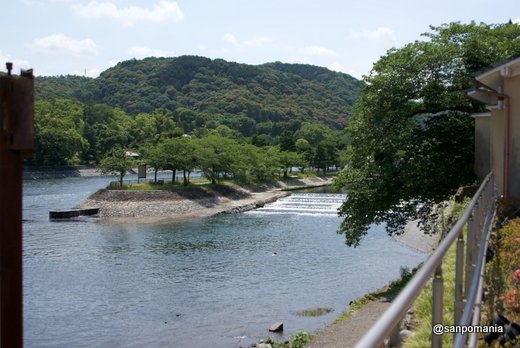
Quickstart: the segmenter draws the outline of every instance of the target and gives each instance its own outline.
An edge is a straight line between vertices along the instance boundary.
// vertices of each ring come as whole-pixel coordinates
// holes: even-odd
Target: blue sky
[[[58,75],[75,74],[95,77],[104,70],[123,60],[153,56],[197,55],[250,64],[259,64],[276,61],[317,65],[348,73],[358,78],[370,71],[372,64],[390,48],[399,47],[420,38],[421,33],[428,31],[429,26],[455,21],[468,22],[502,23],[511,19],[520,24],[520,0],[437,0],[433,1],[407,0],[319,0],[176,0],[9,0],[1,4],[0,70],[5,71],[5,61],[14,61],[16,74],[22,68],[33,67],[36,75]]]

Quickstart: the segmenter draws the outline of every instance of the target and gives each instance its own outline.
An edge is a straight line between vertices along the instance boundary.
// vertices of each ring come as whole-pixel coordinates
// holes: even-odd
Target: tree
[[[347,165],[335,185],[347,187],[349,193],[340,210],[340,215],[345,218],[338,231],[345,234],[347,245],[354,246],[358,245],[372,223],[386,223],[388,234],[398,232],[410,218],[415,217],[418,207],[427,207],[444,199],[460,185],[471,184],[475,179],[472,168],[473,162],[473,128],[470,113],[481,110],[479,105],[472,103],[465,95],[464,90],[470,87],[469,77],[477,71],[499,60],[520,52],[520,26],[512,24],[495,25],[450,23],[437,27],[431,27],[431,32],[426,34],[427,40],[411,43],[400,49],[392,49],[374,65],[358,100],[353,109],[353,116],[349,119],[348,132],[351,143],[346,150]]]
[[[75,101],[59,99],[52,102],[40,101],[35,101],[35,119],[34,142],[34,163],[41,165],[57,165],[72,164],[79,161],[78,155],[88,147],[87,141],[82,137],[81,133],[83,125],[82,118],[83,109],[81,104]]]
[[[260,182],[270,180],[274,178],[279,172],[279,168],[281,167],[280,156],[280,151],[276,147],[270,146],[259,149],[257,148],[251,151],[250,164],[251,171],[255,179]]]
[[[305,167],[306,163],[305,159],[304,159],[303,155],[296,152],[288,151],[281,151],[279,154],[280,165],[281,164],[283,168],[283,177],[287,179],[288,173],[288,171],[293,167]]]
[[[135,162],[132,158],[126,154],[126,150],[121,147],[116,147],[107,152],[107,154],[100,160],[99,166],[101,173],[106,174],[112,174],[117,175],[119,180],[120,186],[124,185],[123,184],[123,178],[130,169],[134,166]]]
[[[141,156],[144,160],[146,164],[154,168],[154,182],[157,183],[157,175],[159,170],[165,169],[168,165],[167,161],[167,157],[165,151],[162,151],[161,147],[157,145],[153,146],[149,146],[141,147]]]
[[[181,168],[183,171],[183,184],[187,186],[190,182],[190,176],[194,169],[199,166],[198,150],[199,150],[196,143],[190,141],[182,142],[183,146],[180,153],[182,156],[181,164]]]
[[[155,145],[165,138],[177,137],[183,135],[183,129],[176,127],[175,123],[172,118],[174,116],[166,110],[162,109],[158,109],[150,113],[141,113],[137,115],[133,121],[130,129],[131,139],[131,146],[138,147],[148,144]]]
[[[281,151],[294,151],[295,149],[295,142],[293,134],[294,133],[288,130],[284,130],[280,136],[280,147]]]
[[[97,104],[93,104],[85,107],[84,114],[85,125],[83,131],[83,135],[90,144],[88,151],[83,152],[83,160],[86,162],[93,162],[97,163],[105,154],[113,148],[119,146],[125,147],[130,145],[130,130],[132,127],[132,119],[120,109],[115,109],[107,105]]]
[[[203,172],[205,177],[214,184],[219,181],[222,175],[230,174],[233,171],[232,167],[236,160],[237,146],[238,146],[237,142],[231,139],[212,134],[198,140],[198,163],[200,168]]]

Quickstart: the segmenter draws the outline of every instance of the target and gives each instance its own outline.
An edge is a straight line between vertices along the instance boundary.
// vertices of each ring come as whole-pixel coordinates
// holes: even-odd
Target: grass
[[[382,298],[391,299],[397,296],[401,290],[405,287],[408,282],[413,276],[420,266],[418,266],[410,271],[408,268],[401,268],[401,277],[398,279],[391,282],[384,288],[375,292],[367,294],[362,297],[355,300],[350,303],[349,309],[340,315],[333,323],[336,323],[348,320],[353,314],[364,306],[368,303],[372,301],[378,300]]]
[[[403,344],[403,348],[421,348],[430,346],[432,326],[431,320],[432,312],[432,289],[430,280],[427,286],[423,289],[413,305],[414,313],[414,319],[419,323],[418,326],[412,329],[413,334],[413,338],[405,340]],[[443,301],[443,323],[450,326],[453,322],[453,309],[455,281],[455,270],[456,244],[454,243],[445,255],[442,265],[444,286]],[[445,333],[442,337],[442,346],[451,346],[453,335]]]
[[[414,303],[413,307],[414,311],[414,320],[419,323],[413,330],[413,338],[405,340],[402,347],[409,348],[418,348],[429,347],[431,344],[431,310],[432,296],[431,281],[422,291]],[[420,267],[419,266],[411,271],[404,269],[401,270],[401,278],[392,282],[383,290],[368,294],[354,301],[350,305],[349,310],[341,314],[334,322],[339,322],[347,320],[357,311],[369,302],[384,298],[394,298],[406,285]],[[443,305],[443,322],[446,324],[453,323],[453,313],[456,246],[455,242],[450,248],[445,256],[442,267],[443,271],[444,288]],[[441,212],[441,224],[440,228],[444,228],[449,225],[447,222],[454,219],[457,220],[463,212],[469,201],[469,199],[461,203],[450,201],[449,208],[445,209]],[[453,335],[443,335],[443,346],[451,346]]]
[[[432,325],[431,321],[432,311],[432,291],[431,280],[421,292],[414,303],[413,307],[414,311],[414,320],[419,324],[412,329],[413,336],[403,342],[403,348],[421,348],[431,346],[431,337]],[[442,266],[444,286],[443,299],[443,324],[449,325],[453,324],[453,308],[454,302],[455,278],[456,243],[453,243],[445,255]],[[450,208],[443,212],[442,215],[451,216],[454,220],[458,219],[463,212],[469,201],[468,199],[461,203],[450,202]],[[442,337],[442,346],[452,346],[453,335],[445,333]],[[466,232],[464,228],[463,235],[465,239]]]
[[[335,309],[330,308],[326,308],[318,307],[320,308],[313,309],[309,309],[297,312],[296,315],[300,316],[311,317],[315,317],[324,315],[332,312]]]
[[[333,323],[337,323],[342,322],[347,320],[357,311],[370,302],[379,299],[378,294],[374,293],[369,293],[371,294],[367,294],[362,297],[355,300],[350,303],[349,309],[336,318]]]
[[[349,319],[352,315],[354,313],[368,303],[383,298],[391,298],[395,297],[413,276],[419,267],[410,270],[406,268],[401,268],[401,278],[391,282],[391,283],[382,290],[372,293],[367,294],[360,298],[353,301],[350,305],[348,310],[335,319],[334,323],[341,322]],[[300,329],[295,335],[291,335],[289,341],[281,342],[277,342],[269,339],[264,342],[271,344],[273,348],[303,348],[312,340],[312,335]],[[333,310],[329,308],[318,308],[317,309],[305,310],[296,314],[300,315],[313,316],[323,315],[331,312]]]
[[[293,335],[289,335],[289,340],[282,342],[275,341],[270,338],[264,342],[270,344],[274,348],[303,348],[312,340],[312,335],[307,332],[303,330],[299,330],[298,332]]]
[[[114,190],[132,190],[136,191],[143,190],[177,190],[188,187],[198,186],[205,185],[209,185],[211,182],[204,178],[195,178],[190,180],[190,185],[184,186],[182,180],[172,183],[171,181],[163,182],[162,184],[158,183],[154,183],[153,181],[149,181],[138,183],[133,183],[123,184],[122,188],[119,184],[115,184],[117,185],[110,184],[108,188]]]

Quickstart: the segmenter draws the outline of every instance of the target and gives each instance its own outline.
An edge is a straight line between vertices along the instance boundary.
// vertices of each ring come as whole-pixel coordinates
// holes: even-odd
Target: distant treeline
[[[35,148],[34,157],[29,164],[50,166],[55,165],[86,164],[97,164],[115,148],[138,151],[142,161],[157,162],[156,149],[177,155],[185,144],[197,144],[197,160],[204,162],[204,156],[199,150],[206,150],[217,143],[217,153],[233,154],[234,159],[241,158],[238,148],[254,157],[257,150],[267,155],[279,167],[297,166],[302,167],[310,166],[324,170],[331,166],[339,166],[344,162],[343,153],[348,143],[348,139],[343,131],[337,131],[319,123],[303,122],[295,120],[281,124],[272,122],[271,126],[248,136],[216,119],[212,119],[206,114],[180,108],[172,112],[165,109],[158,109],[151,113],[139,113],[134,118],[120,109],[101,104],[92,104],[86,105],[78,101],[65,99],[57,99],[53,101],[35,101]],[[191,129],[189,136],[179,124],[189,119],[199,127]],[[212,145],[203,146],[204,142],[197,142],[192,139],[212,139]],[[167,165],[155,162],[155,167],[166,169]],[[184,153],[194,156],[195,148]]]
[[[125,61],[105,71],[96,79],[76,76],[40,77],[36,78],[35,127],[35,155],[31,165],[97,164],[111,148],[118,146],[137,151],[145,147],[185,134],[200,138],[210,133],[259,147],[277,146],[280,151],[301,151],[310,165],[323,167],[327,164],[339,164],[340,154],[348,142],[342,129],[347,123],[351,108],[362,86],[361,82],[348,75],[309,65],[274,63],[255,66],[193,56],[184,56],[175,58],[153,58]]]

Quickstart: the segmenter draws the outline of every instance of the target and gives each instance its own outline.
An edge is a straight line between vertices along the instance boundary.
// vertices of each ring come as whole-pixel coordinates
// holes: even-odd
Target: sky
[[[421,33],[429,32],[429,26],[458,21],[465,23],[472,21],[492,24],[513,21],[520,24],[520,0],[338,0],[156,0],[7,0],[0,5],[0,71],[5,71],[5,62],[14,62],[14,74],[21,69],[33,68],[36,76],[66,75],[70,74],[94,77],[119,62],[133,58],[140,59],[151,56],[164,57],[195,55],[249,64],[260,64],[277,61],[318,65],[359,78],[369,73],[373,64],[392,47],[398,48],[421,38]]]

